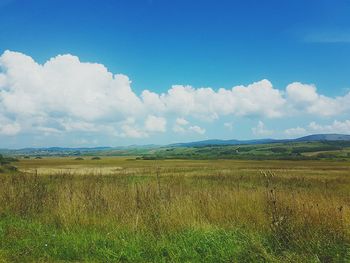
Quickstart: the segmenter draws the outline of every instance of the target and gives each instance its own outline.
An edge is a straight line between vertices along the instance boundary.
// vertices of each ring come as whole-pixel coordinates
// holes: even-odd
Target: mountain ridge
[[[313,134],[293,139],[275,139],[269,138],[263,139],[241,140],[231,139],[227,140],[213,139],[183,143],[178,143],[170,144],[167,146],[178,147],[195,147],[204,146],[227,145],[238,145],[261,144],[275,143],[294,142],[306,142],[311,141],[309,142],[322,141],[350,141],[350,135],[344,134],[335,134]]]
[[[116,146],[84,147],[27,147],[19,149],[0,149],[0,151],[9,151],[13,152],[20,151],[45,151],[49,152],[70,151],[92,151],[117,150],[122,150],[144,148],[150,148],[173,147],[195,147],[214,146],[237,145],[249,145],[264,144],[275,143],[298,142],[302,142],[333,141],[350,141],[350,135],[346,134],[338,134],[333,133],[329,134],[313,134],[305,136],[292,139],[275,139],[271,138],[257,139],[246,140],[230,139],[226,140],[218,139],[212,139],[197,141],[176,143],[161,145],[152,144],[142,145]]]

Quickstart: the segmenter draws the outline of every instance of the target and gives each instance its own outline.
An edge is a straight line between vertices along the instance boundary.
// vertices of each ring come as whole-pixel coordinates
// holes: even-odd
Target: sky
[[[214,139],[293,138],[316,133],[350,133],[350,15],[350,0],[282,0],[261,1],[257,0],[192,0],[87,0],[83,1],[51,0],[0,0],[0,148],[47,147],[54,146],[83,147],[158,144]]]

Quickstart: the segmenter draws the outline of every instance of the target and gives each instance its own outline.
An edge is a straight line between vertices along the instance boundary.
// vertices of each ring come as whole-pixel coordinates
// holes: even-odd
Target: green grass
[[[132,232],[128,230],[109,228],[100,229],[85,227],[75,227],[71,229],[59,229],[25,220],[13,218],[2,218],[0,227],[1,239],[7,241],[1,243],[1,255],[6,259],[13,261],[34,260],[92,261],[97,260],[104,262],[122,261],[127,262],[155,262],[170,261],[181,262],[190,261],[201,262],[205,261],[216,262],[228,262],[234,258],[238,258],[246,253],[249,246],[249,239],[234,231],[228,232],[217,230],[206,231],[190,230],[171,235],[155,236],[151,233],[143,232]]]
[[[56,261],[113,262],[346,262],[350,259],[349,248],[340,243],[332,244],[319,242],[313,252],[306,251],[300,248],[281,251],[276,251],[274,241],[269,240],[269,236],[253,234],[243,230],[235,229],[228,230],[218,229],[190,229],[159,235],[149,232],[133,231],[129,229],[115,228],[108,226],[98,228],[91,226],[75,226],[71,228],[60,228],[56,226],[45,225],[28,220],[6,216],[2,216],[0,223],[0,260],[15,262],[33,261],[52,262]]]
[[[150,161],[116,157],[103,157],[99,160],[64,158],[23,159],[15,164],[19,171],[10,171],[0,174],[0,262],[350,262],[350,162],[328,161],[292,161],[202,160],[174,160]]]

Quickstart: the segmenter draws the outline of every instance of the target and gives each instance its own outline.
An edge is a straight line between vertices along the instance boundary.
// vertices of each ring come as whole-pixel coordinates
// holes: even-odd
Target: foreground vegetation
[[[350,262],[350,162],[320,161],[297,161],[177,160],[148,161],[131,158],[104,157],[100,158],[63,158],[23,159],[16,163],[18,171],[3,171],[0,175],[0,261],[21,262],[29,261],[42,262],[62,261],[115,262]]]

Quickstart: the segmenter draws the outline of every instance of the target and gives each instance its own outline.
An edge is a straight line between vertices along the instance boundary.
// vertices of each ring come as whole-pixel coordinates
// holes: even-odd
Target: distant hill
[[[222,145],[220,146],[229,145],[233,145],[252,144],[264,144],[277,142],[281,142],[283,140],[267,139],[247,140],[234,140],[236,139],[228,140],[224,140],[214,139],[214,140],[194,141],[196,142],[180,143],[171,144],[168,146],[177,147],[194,147],[207,146]]]
[[[243,145],[266,144],[272,143],[295,142],[306,142],[311,141],[309,142],[322,141],[350,141],[350,135],[340,134],[313,134],[315,135],[310,135],[294,139],[267,139],[245,140],[220,140],[216,139],[212,140],[207,140],[199,141],[184,143],[179,143],[168,145],[174,147],[196,147],[221,145]]]
[[[192,147],[224,146],[241,145],[259,145],[264,144],[300,142],[324,142],[339,141],[337,142],[345,141],[350,142],[350,135],[340,134],[316,134],[293,139],[266,139],[244,140],[222,140],[216,139],[173,144],[165,145],[155,145],[151,144],[147,145],[136,145],[113,147],[87,147],[75,148],[59,147],[37,148],[26,148],[13,150],[9,149],[0,149],[0,154],[9,155],[18,155],[22,156],[26,155],[37,156],[61,156],[84,155],[136,155],[145,154],[150,151],[157,149],[167,148]]]
[[[316,134],[312,135],[306,136],[299,138],[293,140],[295,141],[301,142],[306,141],[350,141],[350,135],[338,134]]]

